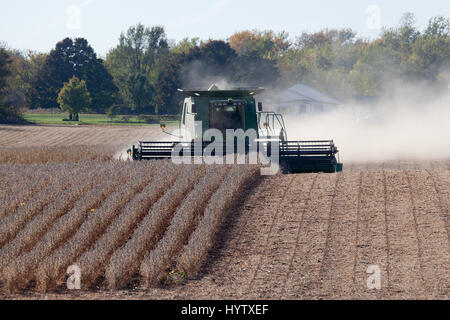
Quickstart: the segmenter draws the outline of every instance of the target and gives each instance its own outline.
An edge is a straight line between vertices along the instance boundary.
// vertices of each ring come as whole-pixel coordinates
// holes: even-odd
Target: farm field
[[[123,132],[121,126],[107,131],[94,127],[21,127],[1,126],[0,147],[10,152],[15,145],[25,152],[33,145],[37,156],[21,163],[18,157],[0,162],[0,299],[397,299],[450,299],[450,241],[449,235],[450,177],[450,161],[388,161],[384,163],[346,163],[344,172],[337,174],[280,175],[260,178],[255,167],[175,166],[167,162],[130,163],[118,161],[89,149],[88,145],[114,149],[129,139],[159,138],[159,131],[135,129]],[[65,290],[66,269],[75,263],[82,271],[82,291]],[[373,264],[381,270],[381,290],[367,289],[367,268]],[[69,157],[49,159],[39,154],[38,150],[65,150]],[[90,156],[78,157],[80,151]]]

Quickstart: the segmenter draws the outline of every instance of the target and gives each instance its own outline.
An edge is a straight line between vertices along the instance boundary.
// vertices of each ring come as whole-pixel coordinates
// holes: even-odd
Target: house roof
[[[300,101],[308,103],[314,102],[314,100],[303,95],[299,95],[297,92],[287,89],[281,93],[279,98],[280,100],[280,102],[296,102]]]
[[[296,101],[309,102],[321,102],[321,103],[337,105],[341,103],[340,102],[304,84],[298,84],[284,91],[280,94],[280,98],[281,102],[292,102]]]

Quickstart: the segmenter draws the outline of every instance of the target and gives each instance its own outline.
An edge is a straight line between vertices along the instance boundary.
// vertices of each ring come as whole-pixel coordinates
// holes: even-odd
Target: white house
[[[277,99],[273,107],[274,111],[282,114],[291,115],[299,115],[307,113],[317,113],[330,111],[340,105],[340,102],[304,84],[298,84],[281,92]]]

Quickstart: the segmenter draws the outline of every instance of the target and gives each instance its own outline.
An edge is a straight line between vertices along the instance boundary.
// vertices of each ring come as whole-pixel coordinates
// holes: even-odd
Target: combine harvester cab
[[[263,153],[270,157],[272,148],[271,144],[275,142],[279,143],[279,160],[281,169],[285,173],[300,173],[323,172],[330,173],[342,171],[342,165],[337,159],[338,150],[332,140],[322,141],[288,141],[283,115],[268,111],[263,111],[262,103],[256,104],[254,96],[264,90],[263,88],[238,88],[231,90],[220,90],[214,85],[208,90],[178,90],[187,96],[184,101],[180,124],[180,131],[183,136],[177,136],[177,141],[153,141],[149,142],[141,141],[138,146],[134,146],[128,151],[133,160],[170,159],[176,147],[182,145],[183,147],[179,155],[187,154],[197,156],[203,156],[203,152],[212,141],[204,141],[203,133],[209,129],[215,129],[221,131],[224,137],[227,129],[237,130],[241,129],[245,131],[253,129],[256,134],[256,140],[246,142],[246,150],[250,150],[249,144],[255,143]],[[223,155],[230,151],[226,141],[223,145]],[[165,133],[166,126],[163,122],[161,127]]]

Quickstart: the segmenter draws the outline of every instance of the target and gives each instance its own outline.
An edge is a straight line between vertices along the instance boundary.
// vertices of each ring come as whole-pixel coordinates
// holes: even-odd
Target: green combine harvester
[[[147,142],[141,141],[138,146],[134,146],[128,151],[133,160],[145,160],[168,159],[172,158],[175,148],[181,144],[183,146],[180,155],[186,154],[203,157],[203,153],[213,141],[209,141],[202,136],[206,129],[216,129],[223,133],[224,140],[223,147],[223,156],[231,151],[226,145],[231,143],[226,137],[227,129],[246,131],[252,129],[257,133],[254,141],[246,141],[246,151],[255,150],[250,147],[257,145],[258,151],[270,157],[273,149],[271,144],[275,142],[278,144],[278,154],[280,167],[284,173],[302,173],[321,172],[332,173],[342,171],[343,165],[337,159],[338,150],[332,140],[320,141],[288,141],[283,115],[268,111],[263,111],[262,103],[256,104],[254,96],[265,90],[261,88],[238,88],[231,90],[220,90],[214,85],[208,90],[178,90],[187,96],[184,102],[180,125],[180,134],[177,141],[155,141]],[[165,124],[161,122],[161,127],[167,134]],[[237,153],[235,148],[232,152]]]

